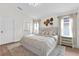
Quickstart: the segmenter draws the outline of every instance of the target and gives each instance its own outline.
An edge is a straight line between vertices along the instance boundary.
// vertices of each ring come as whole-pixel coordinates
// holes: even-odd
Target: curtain
[[[39,34],[40,26],[40,20],[33,20],[33,34]]]
[[[66,15],[58,16],[59,22],[59,27],[58,25],[59,29],[59,35],[60,37],[61,29],[61,19],[66,16],[68,16],[72,18],[73,20],[73,26],[72,30],[73,34],[72,43],[73,41],[73,47],[77,47],[77,13],[74,13]]]

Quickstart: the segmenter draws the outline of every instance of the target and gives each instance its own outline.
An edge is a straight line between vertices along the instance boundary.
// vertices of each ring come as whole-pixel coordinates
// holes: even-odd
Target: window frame
[[[66,16],[62,18],[60,24],[61,22],[60,28],[61,26],[61,31],[60,35],[63,37],[73,37],[73,31],[72,33],[73,29],[72,30],[73,26],[73,18],[69,17],[70,16]],[[64,26],[65,23],[69,23],[69,35],[64,35],[64,28],[63,30]],[[69,18],[69,22],[65,22],[64,24],[64,18]]]

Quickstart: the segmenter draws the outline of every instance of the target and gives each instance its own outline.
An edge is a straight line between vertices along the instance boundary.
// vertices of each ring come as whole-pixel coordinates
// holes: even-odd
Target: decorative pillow
[[[57,31],[58,32],[56,28],[50,27],[52,28],[43,28],[45,29],[41,30],[40,35],[44,36],[48,36],[48,37],[57,35]]]

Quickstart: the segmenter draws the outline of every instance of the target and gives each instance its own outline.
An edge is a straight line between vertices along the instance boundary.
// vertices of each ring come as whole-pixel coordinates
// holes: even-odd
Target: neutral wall
[[[24,19],[23,28],[23,36],[25,36],[31,33],[32,33],[33,25],[32,27],[33,23],[33,18],[29,17],[31,18],[26,18]],[[28,25],[27,24],[29,24],[29,28]],[[31,32],[30,33],[30,31],[31,31]]]

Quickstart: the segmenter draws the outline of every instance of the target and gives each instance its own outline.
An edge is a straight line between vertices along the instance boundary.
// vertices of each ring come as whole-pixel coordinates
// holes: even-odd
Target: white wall
[[[17,18],[16,16],[15,21],[15,41],[17,41],[21,40],[21,39],[23,35],[23,18]]]
[[[78,10],[77,21],[77,48],[79,48],[79,12]]]
[[[33,18],[29,17],[31,18],[26,18],[24,19],[23,30],[23,35],[25,36],[31,33],[32,33],[33,25],[32,27],[33,23]],[[29,27],[28,25],[29,23]]]

